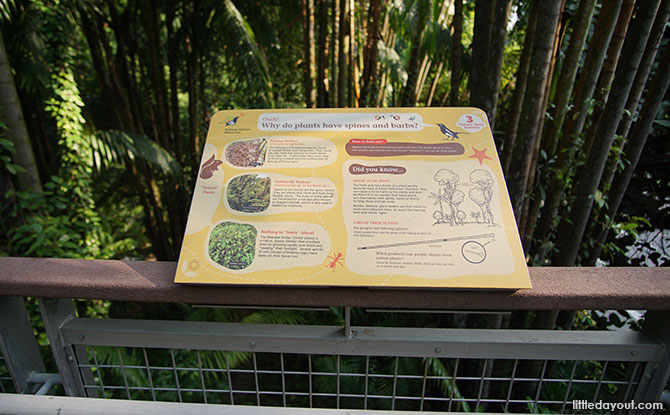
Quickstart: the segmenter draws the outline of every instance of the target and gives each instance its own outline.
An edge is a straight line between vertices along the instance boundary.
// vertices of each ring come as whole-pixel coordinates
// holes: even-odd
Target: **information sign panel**
[[[177,283],[277,285],[511,289],[530,288],[530,281],[509,198],[486,115],[477,108],[376,108],[372,109],[284,110],[238,110],[218,112],[212,119],[201,162],[175,279]]]

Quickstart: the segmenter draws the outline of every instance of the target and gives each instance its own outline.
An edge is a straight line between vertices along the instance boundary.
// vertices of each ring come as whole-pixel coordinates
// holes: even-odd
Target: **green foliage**
[[[236,270],[248,267],[253,261],[255,253],[255,248],[257,231],[254,226],[247,224],[242,224],[231,222],[223,222],[215,227],[211,233],[208,244],[208,249],[209,257],[215,262],[227,268]]]
[[[237,211],[251,213],[264,211],[269,207],[270,201],[271,179],[265,175],[259,174],[247,174],[233,178],[227,186],[226,194],[228,202],[231,208]]]
[[[8,191],[5,197],[10,203],[2,206],[2,219],[0,223],[6,236],[6,246],[0,248],[0,253],[15,256],[62,257],[70,258],[83,257],[92,257],[98,252],[97,245],[93,244],[89,238],[96,237],[85,232],[90,230],[87,224],[77,221],[71,221],[71,201],[65,189],[64,182],[56,176],[52,176],[51,181],[45,184],[43,193],[35,193],[28,191]]]
[[[16,151],[14,144],[4,136],[4,131],[6,127],[0,120],[0,169],[5,170],[10,174],[14,175],[25,172],[25,169],[21,166],[18,165],[13,162],[13,156]]]
[[[88,137],[90,141],[89,153],[86,158],[90,166],[99,173],[106,168],[115,167],[123,167],[135,164],[137,160],[142,160],[159,171],[164,175],[172,178],[177,182],[183,182],[183,176],[179,164],[168,151],[155,142],[148,139],[145,135],[113,130],[104,130]]]

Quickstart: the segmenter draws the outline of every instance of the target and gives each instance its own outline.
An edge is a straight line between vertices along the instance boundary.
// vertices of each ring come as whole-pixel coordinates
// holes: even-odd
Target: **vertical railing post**
[[[61,375],[66,394],[70,396],[86,396],[86,394],[81,375],[78,369],[77,362],[77,355],[75,349],[70,345],[65,342],[61,333],[61,328],[70,321],[76,318],[76,314],[73,301],[69,299],[53,299],[41,298],[39,300],[40,308],[46,331],[49,340],[56,364]]]
[[[670,376],[670,311],[653,311],[651,310],[647,312],[643,331],[659,340],[664,346],[657,362],[649,362],[643,372],[636,392],[634,396],[635,402],[661,402],[661,396]],[[651,409],[647,411],[632,411],[632,413],[647,413],[652,414],[656,412]]]
[[[27,312],[22,298],[14,296],[1,296],[0,301],[0,347],[17,393],[34,393],[40,386],[29,382],[30,374],[35,373],[44,373],[45,369]]]

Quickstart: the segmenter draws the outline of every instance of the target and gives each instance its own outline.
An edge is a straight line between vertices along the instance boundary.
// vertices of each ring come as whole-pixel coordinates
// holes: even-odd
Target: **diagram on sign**
[[[459,174],[450,169],[439,169],[434,176],[434,180],[439,185],[437,193],[433,192],[430,197],[435,200],[434,204],[437,208],[431,216],[435,219],[435,225],[447,224],[454,226],[462,226],[472,223],[480,224],[481,223],[497,227],[491,208],[491,203],[493,196],[493,189],[495,182],[492,175],[486,170],[482,169],[472,170],[469,174],[469,183],[461,183]],[[475,204],[479,209],[466,211],[461,208],[465,199],[465,192],[459,188],[469,188],[467,195],[469,200]]]

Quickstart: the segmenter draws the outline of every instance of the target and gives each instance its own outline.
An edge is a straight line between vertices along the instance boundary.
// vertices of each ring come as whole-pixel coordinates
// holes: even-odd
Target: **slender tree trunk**
[[[410,53],[407,72],[408,76],[407,81],[402,93],[401,106],[406,107],[414,107],[416,104],[416,87],[418,80],[420,69],[421,58],[419,54],[425,33],[425,28],[427,24],[430,12],[428,3],[419,2],[417,5],[417,24],[414,36],[411,41]]]
[[[159,143],[166,149],[172,149],[172,144],[169,139],[170,125],[168,121],[169,114],[165,81],[164,64],[161,54],[162,46],[159,36],[157,7],[153,0],[144,0],[142,14],[144,18],[148,44],[150,64],[149,69],[152,88],[155,95],[156,103],[156,114],[159,134],[156,138]]]
[[[182,162],[182,140],[180,132],[180,117],[178,101],[178,69],[179,65],[177,55],[177,41],[174,29],[175,15],[175,0],[167,0],[165,4],[166,8],[167,44],[167,54],[169,70],[170,94],[170,139],[178,161]]]
[[[370,93],[372,83],[376,82],[377,68],[377,43],[379,39],[379,20],[381,17],[382,5],[381,0],[371,0],[368,12],[368,19],[367,36],[365,42],[365,50],[363,54],[363,86],[361,89],[361,102],[362,106],[366,107],[370,105],[370,100],[368,96]]]
[[[531,7],[524,43],[516,76],[516,83],[510,113],[510,117],[503,147],[502,162],[503,171],[506,177],[509,175],[509,167],[512,159],[514,146],[517,138],[519,120],[520,120],[530,66],[531,56],[535,34],[537,18],[537,7],[535,2]]]
[[[116,38],[117,48],[116,57],[112,51],[108,41],[104,35],[104,31],[101,31],[101,43],[103,48],[112,89],[117,101],[121,103],[119,110],[122,114],[122,117],[125,121],[125,128],[132,132],[143,132],[142,123],[139,115],[136,84],[133,82],[131,68],[127,65],[130,58],[130,53],[127,46],[127,33],[124,27],[124,23],[119,15],[115,5],[112,1],[108,1],[108,7],[111,19],[111,26],[114,32]]]
[[[591,116],[593,122],[585,135],[585,142],[583,150],[585,159],[590,152],[596,132],[600,123],[603,109],[610,93],[610,89],[620,57],[621,52],[635,4],[635,0],[628,0],[622,5],[614,32],[609,46],[607,52],[607,58],[602,68],[595,93],[595,101],[596,105]]]
[[[518,162],[518,168],[511,173],[508,185],[513,208],[518,222],[522,222],[520,216],[522,209],[530,171],[533,167],[531,163],[539,128],[539,124],[546,87],[546,82],[550,65],[560,11],[561,2],[538,2],[537,25],[533,45],[530,68],[518,130],[521,141],[516,147],[515,158]]]
[[[349,46],[348,34],[349,30],[349,14],[348,10],[349,0],[340,0],[339,32],[338,53],[338,94],[337,107],[345,107],[348,102],[348,77],[349,73],[347,63],[349,52],[348,50]]]
[[[436,70],[435,76],[434,76],[428,96],[426,102],[426,106],[429,107],[431,106],[437,86],[438,85],[441,73],[444,66],[444,60],[441,60]]]
[[[80,10],[81,26],[87,42],[91,56],[93,67],[96,73],[99,84],[101,85],[108,111],[111,115],[113,125],[123,130],[127,130],[128,126],[122,116],[121,111],[123,104],[119,101],[118,97],[113,91],[109,74],[106,66],[102,45],[103,40],[98,30],[98,19],[94,17],[89,16],[87,10]]]
[[[670,48],[665,48],[656,73],[651,83],[639,117],[631,130],[626,152],[629,163],[623,171],[615,176],[608,195],[608,217],[613,219],[617,213],[626,190],[638,163],[661,104],[670,84]],[[596,245],[601,247],[607,237],[611,223],[609,223],[602,230],[598,238],[600,243]]]
[[[574,149],[590,108],[589,103],[594,92],[596,84],[619,13],[623,0],[609,2],[607,7],[601,10],[594,31],[594,37],[590,43],[587,54],[575,91],[572,108],[566,117],[563,129],[564,133],[559,143],[560,149],[552,177],[537,228],[534,233],[534,245],[538,251],[532,253],[541,261],[545,256],[550,246],[548,241],[551,232],[554,228],[554,223],[563,194],[569,182],[569,178],[572,174],[572,167],[574,159]]]
[[[538,163],[542,141],[542,134],[544,126],[546,110],[551,92],[552,81],[555,70],[555,65],[558,53],[561,48],[561,44],[565,27],[565,21],[560,18],[555,36],[551,59],[545,83],[545,88],[544,97],[541,108],[545,109],[540,114],[538,125],[537,135],[531,161],[531,168],[528,175],[527,185],[525,193],[530,196],[537,190],[539,193],[538,184],[534,181],[539,168]],[[534,198],[527,196],[524,200],[518,228],[522,239],[522,243],[525,253],[529,250],[541,201],[539,196]],[[562,0],[560,8],[561,12],[564,8],[566,0]],[[531,206],[531,199],[533,202]]]
[[[317,72],[316,76],[317,94],[317,107],[324,108],[329,106],[328,62],[328,53],[329,49],[328,30],[328,8],[329,10],[328,0],[317,0],[318,26],[317,55]]]
[[[608,117],[608,121],[600,124],[593,141],[594,145],[587,159],[585,167],[577,178],[575,186],[575,199],[570,214],[570,220],[561,224],[557,238],[558,253],[554,259],[553,264],[568,266],[575,263],[593,203],[593,197],[599,184],[619,120],[620,120],[652,26],[661,0],[649,0],[642,3],[634,19],[631,24],[630,35],[625,43],[623,54],[618,66],[610,95],[604,110]]]
[[[13,162],[24,168],[25,172],[16,173],[19,189],[42,193],[42,187],[29,135],[27,130],[23,113],[14,82],[3,39],[0,33],[0,119],[8,129],[0,132],[8,138],[13,144],[16,152],[13,156]]]
[[[670,82],[670,48],[666,48],[659,62],[657,71],[650,84],[641,111],[632,131],[626,125],[626,120],[622,121],[628,140],[626,147],[626,155],[628,163],[622,172],[615,175],[615,168],[610,174],[614,177],[604,178],[605,184],[609,189],[608,194],[608,201],[605,218],[601,218],[595,223],[592,234],[596,236],[596,242],[584,264],[593,266],[599,257],[613,221],[638,162],[647,139]],[[637,76],[634,88],[639,90],[631,92],[629,100],[639,101],[644,85],[639,85],[640,77],[647,78],[651,69],[653,58],[646,62],[650,55],[656,56],[662,33],[668,19],[670,1],[664,0],[652,29],[652,33],[645,49],[645,54]]]
[[[186,74],[188,98],[188,108],[191,145],[188,157],[193,159],[197,159],[197,152],[200,142],[198,115],[198,105],[199,101],[197,83],[197,70],[198,66],[197,49],[197,42],[195,34],[197,27],[196,10],[189,10],[188,4],[184,2],[183,7],[184,13],[183,13],[186,48]],[[192,6],[195,7],[196,3]]]
[[[454,0],[453,34],[452,43],[451,76],[450,85],[449,102],[450,106],[457,106],[459,102],[459,95],[461,79],[462,53],[463,48],[462,43],[462,38],[463,20],[462,9],[463,5],[462,0]]]
[[[315,70],[315,50],[314,27],[314,0],[301,0],[303,43],[303,85],[305,97],[305,103],[307,108],[312,108],[316,106]]]
[[[338,107],[339,92],[339,43],[340,15],[339,0],[330,0],[331,16],[331,26],[330,57],[330,75],[329,106],[332,107]]]
[[[507,30],[507,25],[509,18],[512,2],[511,0],[496,0],[494,8],[493,19],[490,36],[491,36],[490,43],[491,48],[486,72],[487,92],[491,105],[489,115],[491,130],[494,129],[496,118],[500,83]]]
[[[595,7],[595,0],[582,0],[576,13],[575,20],[575,24],[570,37],[570,44],[566,52],[556,90],[556,97],[554,101],[554,107],[546,134],[544,149],[549,157],[554,155],[557,147],[559,135],[561,130],[567,113],[569,100],[571,96],[580,60]]]
[[[475,8],[472,47],[472,62],[474,63],[470,72],[469,89],[470,87],[470,105],[481,108],[489,115],[489,120],[491,119],[490,114],[492,103],[487,100],[488,96],[487,91],[488,84],[487,79],[487,68],[489,60],[491,48],[490,44],[496,1],[490,0],[475,0]]]
[[[627,137],[631,126],[637,114],[640,101],[642,95],[658,51],[659,46],[663,35],[670,11],[670,1],[663,0],[651,31],[632,89],[627,101],[623,117],[617,129],[617,136],[623,137]],[[625,141],[615,153],[611,153],[600,187],[603,189],[608,188],[611,183],[624,148]]]
[[[349,55],[348,59],[349,67],[349,79],[348,86],[349,106],[353,108],[359,106],[359,97],[360,93],[358,89],[359,85],[358,78],[358,61],[356,51],[356,36],[355,23],[356,19],[355,10],[355,4],[354,0],[350,0],[348,8],[349,30]]]
[[[377,81],[377,47],[380,36],[380,22],[382,7],[381,0],[371,0],[368,13],[367,35],[364,53],[364,61],[362,78],[363,84],[361,91],[361,100],[362,106],[366,107],[371,105],[370,92],[372,88],[372,84]]]

